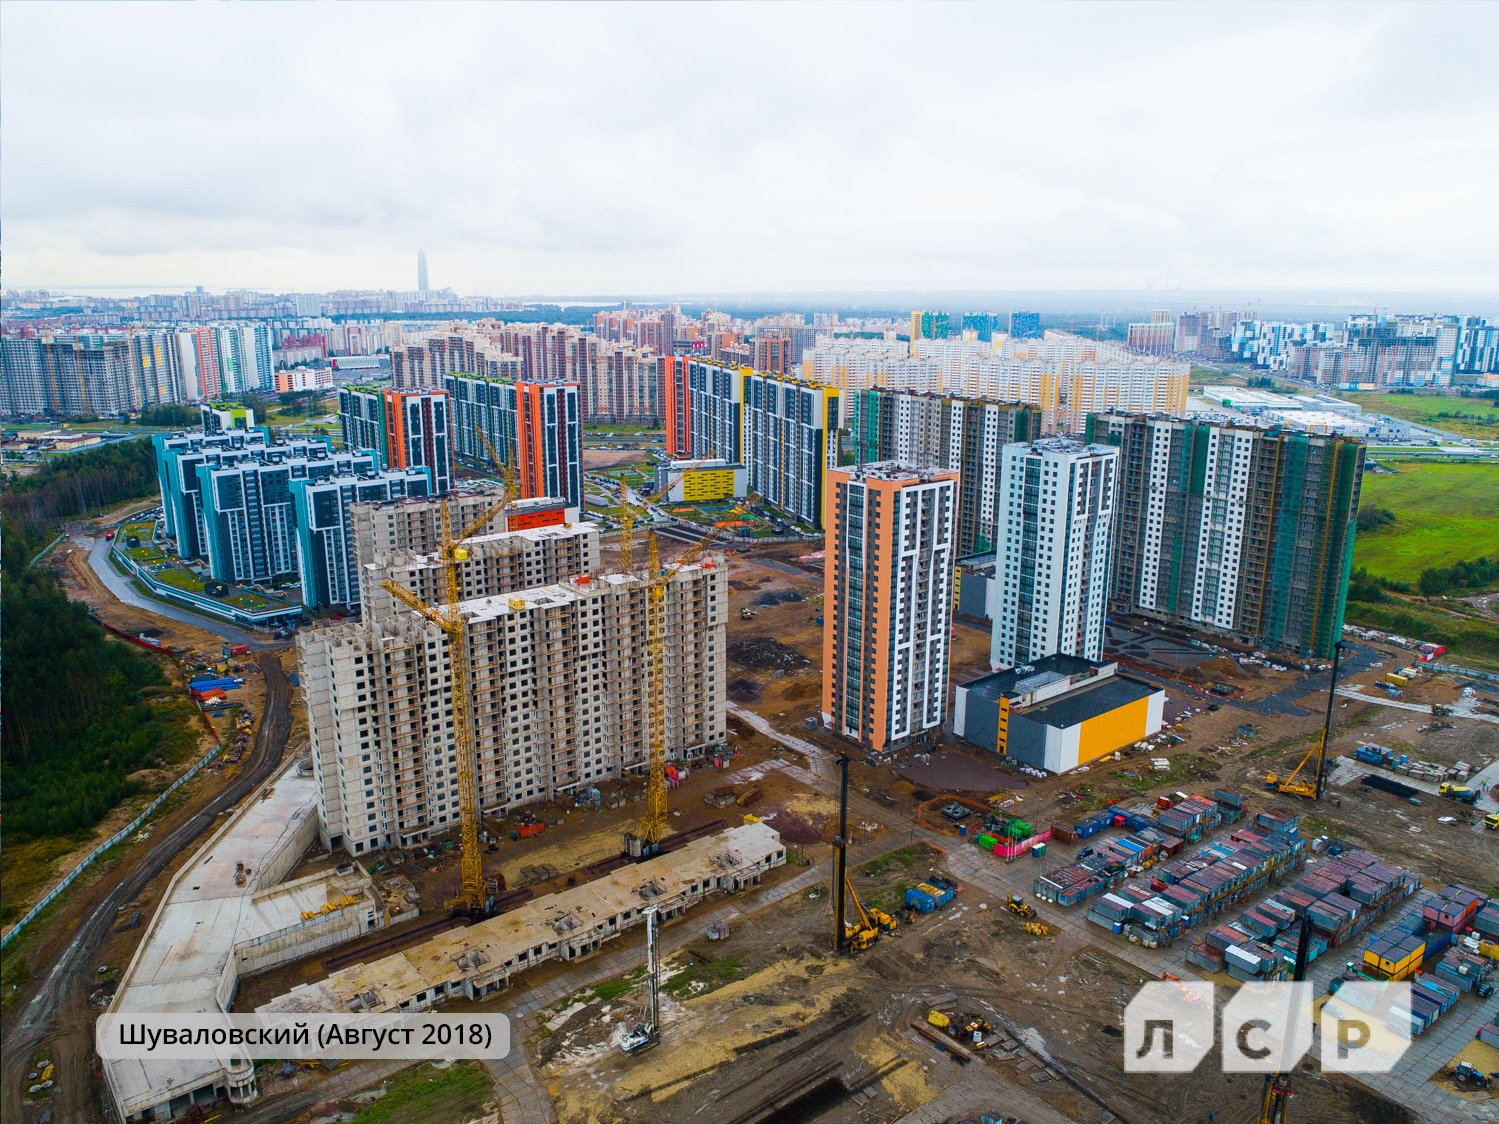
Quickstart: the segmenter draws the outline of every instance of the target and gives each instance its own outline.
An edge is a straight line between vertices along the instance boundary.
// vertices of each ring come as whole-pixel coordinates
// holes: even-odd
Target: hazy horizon
[[[432,286],[470,293],[1188,292],[1499,293],[1498,79],[1489,54],[1499,34],[1499,5],[1210,4],[238,5],[26,4],[0,5],[6,279],[16,288],[243,288],[280,291],[415,288],[415,251],[428,250]]]

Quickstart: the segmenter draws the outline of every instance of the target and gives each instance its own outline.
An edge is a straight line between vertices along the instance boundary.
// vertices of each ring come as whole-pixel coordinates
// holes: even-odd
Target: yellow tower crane
[[[472,724],[466,620],[460,608],[459,564],[468,560],[469,552],[463,545],[499,517],[504,530],[504,513],[517,494],[514,476],[508,466],[502,465],[489,442],[479,434],[506,483],[502,498],[454,535],[448,502],[441,502],[441,542],[439,550],[445,577],[445,602],[442,610],[426,605],[415,594],[392,581],[383,581],[380,587],[440,628],[446,638],[452,697],[454,743],[457,761],[460,820],[460,893],[446,903],[448,909],[474,914],[486,913],[490,902],[489,885],[484,875],[480,848],[476,750]],[[500,788],[504,789],[503,740],[496,760],[501,770]],[[503,739],[503,724],[497,724],[498,735]]]

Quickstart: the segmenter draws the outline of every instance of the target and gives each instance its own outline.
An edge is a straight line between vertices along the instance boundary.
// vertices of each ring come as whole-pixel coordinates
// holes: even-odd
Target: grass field
[[[1448,397],[1433,395],[1360,392],[1348,392],[1337,395],[1343,399],[1357,404],[1365,410],[1432,427],[1464,437],[1493,440],[1499,440],[1499,407],[1486,399]]]
[[[396,1122],[421,1121],[425,1124],[461,1124],[479,1117],[493,1096],[492,1082],[482,1067],[475,1062],[463,1061],[441,1070],[425,1063],[404,1071],[392,1078],[383,1097],[359,1111],[353,1118],[352,1124],[392,1124]]]
[[[1424,569],[1495,554],[1499,541],[1499,465],[1423,463],[1391,462],[1392,474],[1364,474],[1360,505],[1384,508],[1396,514],[1395,524],[1370,532],[1360,532],[1356,539],[1354,564],[1387,579],[1414,583]]]

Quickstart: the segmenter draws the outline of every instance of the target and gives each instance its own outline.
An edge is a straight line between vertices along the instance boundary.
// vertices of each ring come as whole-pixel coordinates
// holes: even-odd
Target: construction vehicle
[[[847,869],[848,803],[849,758],[843,754],[838,761],[841,774],[840,790],[839,831],[833,842],[835,850],[834,917],[834,951],[860,952],[866,950],[877,941],[882,932],[894,932],[897,926],[895,919],[883,910],[867,911],[857,895]],[[857,920],[848,917],[846,904],[851,900]]]
[[[1476,804],[1479,795],[1478,790],[1452,782],[1441,782],[1438,788],[1439,795],[1462,804],[1471,806]]]
[[[1286,794],[1320,801],[1326,785],[1326,748],[1330,736],[1340,656],[1344,642],[1339,641],[1334,644],[1333,656],[1324,726],[1318,737],[1289,776],[1282,779],[1274,772],[1267,773],[1265,779],[1266,787]],[[1308,768],[1315,760],[1315,766]]]
[[[1265,1074],[1260,1112],[1256,1124],[1287,1124],[1289,1103],[1292,1096],[1291,1075],[1296,1059],[1290,1057],[1290,1045],[1295,1036],[1287,1034],[1278,1071]],[[1308,961],[1313,920],[1308,912],[1301,917],[1292,980],[1297,985],[1304,983]],[[1334,651],[1334,683],[1337,654],[1339,644]]]
[[[1031,918],[1036,911],[1030,904],[1014,893],[1010,893],[1004,908],[1022,918]]]
[[[951,1024],[951,1016],[944,1012],[934,1009],[928,1012],[927,1022],[931,1025],[941,1030],[948,1030]]]
[[[460,608],[459,565],[470,558],[464,544],[497,519],[502,530],[506,525],[504,514],[518,492],[510,467],[502,464],[486,436],[477,432],[505,483],[502,497],[454,535],[448,503],[443,501],[440,508],[442,541],[439,550],[445,577],[445,602],[442,610],[426,605],[406,588],[386,579],[380,587],[436,625],[443,632],[448,649],[453,717],[453,740],[457,761],[460,826],[460,892],[446,903],[450,910],[480,917],[489,913],[494,891],[484,875],[480,843],[477,780],[478,767],[471,712],[472,703],[469,687],[466,619]],[[497,769],[503,770],[503,723],[496,723],[492,734],[501,741],[494,758]],[[503,774],[498,787],[504,792]]]
[[[758,615],[756,611],[748,607],[742,607],[739,612],[740,619],[745,620],[749,620],[756,619]]]
[[[1448,1075],[1458,1084],[1480,1089],[1489,1089],[1493,1082],[1493,1075],[1483,1072],[1467,1061],[1459,1061]]]
[[[876,906],[872,905],[867,908],[868,917],[884,933],[894,933],[898,927],[898,922],[892,915]]]
[[[627,1054],[637,1054],[659,1044],[661,1035],[660,1005],[659,996],[660,974],[656,948],[658,908],[653,906],[645,909],[646,943],[646,976],[647,998],[646,1011],[642,1020],[633,1027],[626,1030],[619,1040],[620,1049]]]
[[[1499,829],[1499,811],[1486,814],[1484,822],[1486,829],[1493,830]]]

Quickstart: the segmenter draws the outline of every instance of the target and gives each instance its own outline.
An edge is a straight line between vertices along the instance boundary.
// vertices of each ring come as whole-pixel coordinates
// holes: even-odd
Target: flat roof
[[[871,479],[927,483],[943,480],[957,480],[958,471],[914,464],[898,460],[887,460],[840,467],[834,471],[847,475],[849,479],[854,481]]]
[[[1097,681],[1082,684],[1077,689],[1039,704],[1012,713],[1012,717],[1018,717],[1056,728],[1068,728],[1155,694],[1162,689],[1141,681],[1116,674]]]
[[[292,903],[272,900],[262,916],[252,898],[261,887],[262,869],[291,843],[308,819],[316,816],[316,780],[298,775],[295,758],[289,756],[280,773],[242,803],[234,815],[192,856],[175,877],[121,980],[110,1008],[111,1012],[204,1013],[220,1011],[219,993],[233,965],[235,947],[249,929],[261,933],[282,927]],[[222,1069],[218,1061],[208,1058],[197,1060],[121,1060],[104,1062],[117,1101],[129,1111],[164,1098],[170,1090],[203,1084]],[[236,864],[242,862],[249,871],[244,886],[235,885]]]
[[[1055,654],[1029,664],[998,671],[960,685],[982,698],[995,701],[1034,689],[1061,678],[1069,678],[1098,670],[1103,666],[1081,657],[1065,654]]]

